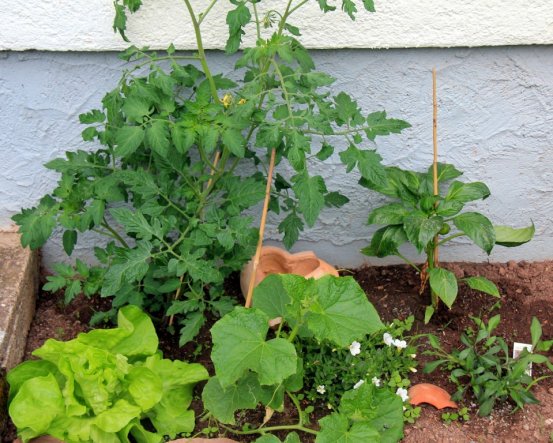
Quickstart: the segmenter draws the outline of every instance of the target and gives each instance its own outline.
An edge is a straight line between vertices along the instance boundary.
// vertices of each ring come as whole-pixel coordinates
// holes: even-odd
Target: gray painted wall
[[[337,77],[336,90],[345,90],[355,96],[366,111],[386,109],[389,115],[409,121],[413,127],[396,136],[377,138],[377,145],[386,162],[406,168],[426,169],[432,160],[431,67],[437,66],[439,86],[439,128],[440,160],[453,163],[464,172],[467,179],[487,182],[493,196],[474,207],[487,213],[494,223],[526,226],[532,219],[536,225],[536,239],[531,243],[516,249],[496,248],[490,257],[490,261],[553,259],[553,199],[551,195],[553,172],[553,46],[462,49],[348,50],[313,52],[319,69]],[[98,106],[102,95],[116,84],[123,64],[113,53],[0,52],[0,149],[2,164],[0,172],[0,227],[10,226],[9,217],[21,208],[34,205],[40,197],[54,186],[57,175],[43,169],[42,164],[63,154],[65,150],[87,147],[81,140],[78,114]],[[322,165],[313,166],[326,177],[329,188],[339,189],[352,200],[341,210],[326,210],[315,228],[305,232],[296,249],[313,249],[328,261],[344,266],[358,265],[366,259],[357,251],[366,244],[372,232],[365,223],[369,210],[384,200],[357,185],[357,174],[346,174],[336,154]],[[452,247],[440,253],[443,260],[483,261],[489,258],[465,240],[459,239]],[[59,238],[48,243],[44,250],[45,262],[49,264],[63,257]],[[210,53],[214,71],[230,72],[234,63],[220,53]],[[76,254],[86,257],[98,239],[90,236],[80,242]],[[278,242],[277,220],[271,216],[266,237],[269,242]],[[408,256],[416,257],[415,252],[407,249]]]

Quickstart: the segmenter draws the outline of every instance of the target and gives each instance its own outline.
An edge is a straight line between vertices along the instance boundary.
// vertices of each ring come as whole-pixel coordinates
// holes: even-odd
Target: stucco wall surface
[[[409,121],[414,126],[400,135],[377,138],[377,147],[387,163],[424,171],[432,160],[431,66],[437,66],[439,83],[439,139],[441,160],[453,163],[464,172],[466,179],[486,181],[493,196],[473,207],[488,213],[494,223],[526,226],[533,220],[536,225],[536,239],[529,244],[513,249],[497,247],[489,259],[493,261],[550,259],[553,255],[553,149],[553,46],[464,49],[314,51],[314,57],[319,69],[330,73],[338,79],[334,91],[344,90],[355,96],[366,111],[386,109],[389,115]],[[81,141],[78,114],[98,106],[101,97],[117,83],[122,65],[114,53],[0,53],[0,158],[0,227],[10,225],[9,218],[21,208],[33,206],[40,197],[52,189],[56,181],[56,174],[43,168],[42,164],[63,154],[64,150],[91,147]],[[313,171],[324,175],[330,188],[339,189],[352,200],[341,210],[325,210],[315,228],[305,232],[297,248],[314,249],[331,262],[348,266],[360,264],[365,258],[356,251],[366,245],[374,229],[365,226],[369,210],[385,200],[357,185],[358,175],[346,173],[336,154],[322,164],[313,164]],[[488,258],[467,241],[459,239],[451,248],[442,251],[441,256],[447,260],[481,261]],[[220,52],[209,53],[214,72],[230,73],[234,63]],[[63,258],[59,239],[47,243],[43,254],[47,263]],[[91,235],[79,243],[77,253],[85,256],[99,240]],[[277,220],[270,216],[267,234],[268,241],[278,241]]]
[[[292,17],[291,22],[301,26],[304,33],[302,41],[311,48],[374,48],[441,47],[553,44],[553,7],[550,0],[522,0],[516,1],[494,0],[376,0],[377,13],[371,14],[363,10],[361,0],[357,0],[359,11],[357,21],[352,24],[345,13],[337,12],[322,15],[316,0],[311,0]],[[46,50],[95,51],[121,49],[127,45],[111,31],[114,12],[111,0],[74,0],[70,1],[36,0],[2,0],[0,7],[0,50],[22,50],[33,49]],[[144,0],[144,7],[129,22],[128,35],[137,46],[147,45],[153,48],[166,48],[172,41],[180,49],[195,49],[194,34],[182,0]],[[228,0],[219,0],[202,26],[206,48],[223,48],[227,36],[226,11],[231,5]],[[261,13],[270,7],[283,12],[286,2],[282,0],[263,0],[259,6]],[[191,0],[198,14],[210,3],[205,0]],[[248,43],[252,43],[253,33],[250,26]],[[328,3],[342,5],[340,0]]]

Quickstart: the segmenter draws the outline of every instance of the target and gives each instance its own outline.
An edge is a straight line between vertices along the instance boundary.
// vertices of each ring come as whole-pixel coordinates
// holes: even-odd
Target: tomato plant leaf
[[[324,196],[327,191],[324,181],[321,176],[317,176],[309,177],[306,171],[304,174],[299,175],[294,178],[292,188],[298,199],[299,203],[299,207],[308,226],[312,227],[317,219],[321,210],[325,205],[325,198]]]
[[[411,125],[407,122],[399,119],[387,118],[386,111],[381,111],[377,112],[374,112],[368,115],[367,119],[367,123],[370,128],[365,131],[369,140],[374,140],[377,136],[388,135],[394,133],[400,133],[404,129],[411,127]]]
[[[115,154],[119,157],[126,157],[134,153],[139,147],[142,143],[145,137],[145,133],[141,126],[125,126],[116,131],[116,145]]]

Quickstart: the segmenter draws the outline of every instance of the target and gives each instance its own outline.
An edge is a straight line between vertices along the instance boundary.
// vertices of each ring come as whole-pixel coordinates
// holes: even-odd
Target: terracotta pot
[[[435,385],[428,383],[423,383],[412,386],[408,391],[409,400],[412,405],[417,405],[423,403],[431,404],[438,409],[442,409],[448,407],[457,409],[458,407],[456,403],[452,401],[449,393],[443,389]]]
[[[271,274],[294,274],[302,276],[306,278],[319,278],[325,275],[329,275],[338,276],[338,273],[334,267],[326,262],[320,259],[311,251],[306,251],[293,254],[289,253],[281,248],[270,246],[263,246],[261,252],[259,264],[256,271],[255,280],[255,287],[267,276]],[[245,297],[247,294],[249,283],[253,270],[253,259],[244,266],[241,273],[240,282],[242,292]]]

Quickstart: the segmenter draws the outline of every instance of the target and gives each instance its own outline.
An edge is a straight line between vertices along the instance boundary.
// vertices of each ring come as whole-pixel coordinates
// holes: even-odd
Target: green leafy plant
[[[135,442],[158,443],[167,435],[173,438],[179,433],[192,431],[195,425],[194,412],[187,409],[192,400],[192,389],[196,383],[208,378],[208,373],[202,365],[164,359],[158,349],[158,339],[150,318],[135,306],[126,306],[118,312],[118,327],[114,329],[94,330],[66,343],[51,339],[32,353],[41,359],[26,361],[10,371],[7,376],[9,386],[9,413],[23,443],[41,435],[51,435],[65,442],[129,442],[131,437]]]
[[[416,357],[417,348],[406,335],[413,325],[414,317],[411,316],[404,321],[396,320],[382,329],[359,339],[358,346],[337,347],[334,343],[313,338],[301,338],[296,345],[298,355],[302,356],[304,364],[304,391],[308,400],[323,402],[333,408],[337,407],[344,393],[366,382],[387,388],[394,392],[399,388],[404,388],[410,386],[409,375],[416,371],[417,364]]]
[[[536,353],[531,353],[525,350],[516,358],[511,358],[507,344],[503,338],[493,335],[493,331],[497,328],[500,322],[500,315],[495,315],[486,322],[479,318],[471,317],[477,327],[476,331],[469,327],[461,336],[461,343],[466,346],[461,349],[455,349],[450,353],[446,352],[434,335],[428,335],[429,343],[433,349],[424,353],[439,358],[425,366],[424,372],[429,373],[440,367],[444,366],[451,371],[450,378],[458,388],[452,399],[460,400],[466,393],[469,388],[479,405],[479,416],[486,416],[490,414],[495,404],[509,398],[515,402],[517,409],[523,408],[525,404],[539,403],[530,390],[534,385],[548,376],[534,378],[526,372],[532,363],[539,364],[545,364],[550,370],[553,366],[546,356]],[[534,316],[531,326],[532,347],[535,352],[549,350],[553,344],[553,340],[541,341],[542,329],[538,320]]]
[[[138,305],[174,328],[173,317],[180,327],[180,344],[190,341],[204,324],[206,310],[219,317],[233,309],[231,299],[223,294],[223,279],[238,269],[252,256],[258,233],[251,225],[253,219],[242,214],[263,199],[267,153],[275,150],[277,164],[281,164],[271,191],[271,210],[282,215],[278,230],[284,234],[284,244],[290,248],[306,225],[313,226],[324,207],[340,207],[349,201],[342,193],[328,190],[323,178],[310,172],[309,163],[324,161],[334,153],[335,139],[345,139],[349,148],[339,154],[349,171],[356,166],[367,181],[384,184],[384,170],[376,150],[361,145],[385,134],[397,133],[410,125],[400,120],[387,118],[384,111],[363,115],[358,104],[346,93],[330,94],[334,78],[316,70],[312,59],[299,40],[300,30],[289,21],[307,1],[289,0],[283,10],[274,10],[271,1],[235,0],[227,16],[229,35],[226,48],[228,55],[237,52],[246,26],[252,23],[257,37],[255,48],[246,48],[238,58],[233,79],[211,72],[201,36],[218,0],[212,0],[202,12],[195,11],[189,0],[184,0],[198,48],[193,54],[178,54],[172,44],[164,54],[131,46],[120,57],[129,62],[116,88],[104,96],[101,107],[79,116],[84,125],[83,139],[95,144],[91,151],[66,152],[66,158],[53,160],[45,166],[61,174],[57,187],[34,207],[23,210],[12,218],[19,225],[24,247],[40,248],[57,228],[62,230],[65,253],[71,255],[81,234],[90,230],[109,238],[107,246],[94,248],[100,265],[91,267],[79,261],[72,270],[61,264],[45,286],[47,290],[65,289],[67,302],[81,292],[112,297],[113,308],[106,316],[113,316],[118,308],[127,304]],[[116,0],[114,27],[124,38],[128,12],[134,13],[143,5],[141,0]],[[354,19],[358,1],[344,0],[341,8]],[[323,13],[337,9],[326,1],[318,1]],[[373,0],[363,0],[365,10],[374,11]]]
[[[452,272],[440,266],[434,255],[437,248],[458,237],[466,236],[489,255],[495,245],[514,247],[527,242],[534,236],[534,225],[526,228],[516,229],[505,226],[494,226],[487,217],[477,212],[462,212],[467,203],[487,198],[490,194],[488,187],[482,182],[465,183],[456,179],[462,175],[453,165],[439,163],[438,168],[438,182],[441,186],[439,196],[433,193],[433,167],[425,173],[403,170],[397,167],[386,167],[384,184],[378,184],[362,179],[360,182],[363,186],[400,201],[387,204],[371,211],[368,220],[368,224],[385,225],[374,233],[369,246],[361,250],[363,254],[380,258],[392,255],[398,256],[421,273],[421,294],[428,280],[431,291],[431,305],[427,307],[424,322],[428,322],[437,308],[440,300],[450,309],[458,295],[458,284],[462,283],[474,289],[496,297],[500,296],[499,291],[495,284],[482,276],[465,277],[459,281]],[[399,252],[400,246],[408,242],[415,246],[418,252],[425,254],[425,262],[422,268],[416,265]],[[450,233],[453,226],[456,230]]]
[[[270,275],[255,289],[252,309],[238,307],[216,323],[211,330],[213,341],[212,359],[216,375],[209,380],[202,394],[204,405],[213,417],[223,424],[235,425],[235,411],[243,409],[252,409],[261,404],[273,410],[282,411],[286,395],[298,410],[298,424],[267,426],[246,430],[226,429],[237,434],[269,433],[278,430],[299,431],[316,435],[317,443],[343,441],[365,442],[380,435],[384,441],[396,441],[401,438],[403,421],[402,400],[386,389],[378,389],[371,384],[343,394],[338,412],[322,419],[320,432],[307,427],[305,411],[301,407],[298,393],[304,385],[304,363],[294,344],[307,337],[330,342],[339,347],[346,347],[364,334],[379,331],[383,326],[375,309],[368,301],[363,291],[351,277],[338,277],[326,276],[318,280],[292,275]],[[269,319],[281,317],[281,323],[276,331],[270,332]]]
[[[461,407],[457,412],[453,412],[443,413],[441,417],[445,424],[451,424],[452,422],[461,421],[465,422],[469,421],[470,417],[467,407]]]

